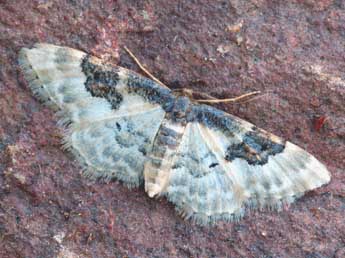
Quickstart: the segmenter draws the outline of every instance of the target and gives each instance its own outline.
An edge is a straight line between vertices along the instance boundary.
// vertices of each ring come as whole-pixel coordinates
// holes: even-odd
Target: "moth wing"
[[[106,180],[119,179],[129,186],[138,186],[143,180],[143,168],[146,161],[146,154],[150,152],[154,138],[166,113],[157,99],[170,99],[170,92],[162,88],[153,82],[123,68],[103,64],[101,60],[93,57],[88,58],[89,65],[85,68],[83,63],[88,56],[84,53],[74,49],[46,44],[38,44],[32,49],[23,48],[19,55],[19,62],[33,92],[49,106],[59,111],[60,123],[65,128],[64,141],[65,147],[71,150],[79,161],[84,166],[86,174],[93,178],[102,178]],[[151,95],[157,96],[154,101]],[[90,84],[90,80],[95,83]],[[87,91],[87,85],[90,87]]]
[[[69,98],[86,99],[90,97],[85,90],[84,84],[86,80],[86,75],[82,72],[81,61],[86,55],[84,52],[70,48],[57,46],[48,44],[37,44],[31,49],[23,48],[20,50],[18,60],[31,89],[37,98],[41,100],[47,105],[56,110],[64,110]]]
[[[207,106],[200,106],[195,109],[197,119],[187,125],[179,147],[174,158],[174,163],[170,171],[168,183],[164,193],[185,218],[191,218],[201,224],[213,223],[219,220],[237,220],[243,216],[246,208],[258,208],[265,207],[279,209],[283,203],[290,203],[297,197],[301,196],[304,192],[318,187],[330,181],[330,175],[326,168],[310,154],[290,142],[286,142],[275,136],[255,127],[251,124],[236,117]]]

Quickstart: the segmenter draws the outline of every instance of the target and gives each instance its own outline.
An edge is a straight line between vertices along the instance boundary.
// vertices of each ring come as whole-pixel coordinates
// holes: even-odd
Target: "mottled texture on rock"
[[[235,0],[218,2],[202,0],[197,2],[153,1],[18,1],[0,2],[0,243],[0,257],[48,257],[68,255],[75,257],[115,257],[201,257],[340,257],[344,254],[345,170],[345,64],[344,29],[345,3],[338,0],[298,0],[283,4],[278,1],[241,1]],[[257,90],[268,93],[262,97],[244,104],[224,104],[217,107],[234,114],[303,147],[327,165],[332,174],[332,183],[308,194],[283,213],[260,212],[252,214],[240,222],[233,224],[220,224],[213,228],[203,228],[184,221],[174,214],[172,206],[164,199],[157,202],[146,197],[143,189],[130,191],[116,181],[108,184],[93,183],[80,176],[80,168],[60,146],[61,131],[56,130],[53,113],[33,98],[16,63],[19,48],[30,46],[37,41],[69,46],[101,56],[128,68],[139,71],[136,65],[120,47],[127,45],[154,74],[174,89],[184,87],[208,93],[216,97],[230,97]],[[323,115],[328,119],[318,131],[314,127],[314,121]]]

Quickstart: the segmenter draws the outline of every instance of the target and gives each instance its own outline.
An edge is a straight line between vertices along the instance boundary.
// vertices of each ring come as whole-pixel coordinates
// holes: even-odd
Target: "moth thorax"
[[[175,102],[173,107],[172,114],[174,118],[178,120],[186,117],[186,113],[190,105],[190,101],[188,97],[181,96],[183,97],[178,97]]]

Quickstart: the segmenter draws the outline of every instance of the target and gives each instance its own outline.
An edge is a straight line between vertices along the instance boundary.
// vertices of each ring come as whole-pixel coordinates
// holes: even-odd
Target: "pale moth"
[[[74,49],[47,44],[37,44],[31,49],[24,48],[20,51],[19,62],[31,89],[38,98],[58,112],[60,119],[60,124],[64,129],[64,144],[84,167],[85,174],[91,178],[108,180],[116,179],[121,181],[129,187],[136,187],[144,183],[145,190],[150,197],[165,196],[174,204],[183,217],[190,218],[200,224],[211,224],[220,220],[233,221],[242,217],[246,209],[267,207],[277,209],[312,189],[322,186],[330,181],[330,173],[316,158],[299,147],[259,128],[250,123],[210,106],[195,103],[185,96],[180,96],[152,81],[124,68],[109,64],[100,59]]]

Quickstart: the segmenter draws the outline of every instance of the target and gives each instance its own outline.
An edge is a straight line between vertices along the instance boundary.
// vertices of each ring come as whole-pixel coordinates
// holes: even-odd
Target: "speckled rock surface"
[[[280,1],[253,0],[205,1],[90,1],[86,0],[64,1],[6,1],[0,1],[0,257],[245,257],[344,257],[345,251],[345,2],[341,0],[294,0],[284,4]],[[128,68],[139,71],[135,64],[123,50],[125,44],[162,81],[173,88],[187,88],[208,93],[218,98],[232,97],[256,90],[264,92],[262,97],[246,103],[224,104],[217,107],[247,120],[297,144],[306,149],[327,165],[332,174],[332,180],[330,184],[307,194],[283,212],[254,211],[238,223],[220,223],[213,228],[202,227],[183,221],[165,199],[155,200],[148,198],[143,189],[129,190],[117,182],[106,184],[91,182],[80,175],[80,168],[71,155],[60,149],[61,132],[55,125],[56,119],[51,111],[39,103],[32,95],[17,64],[17,55],[20,48],[32,46],[35,42],[45,42],[73,47],[103,57]]]

